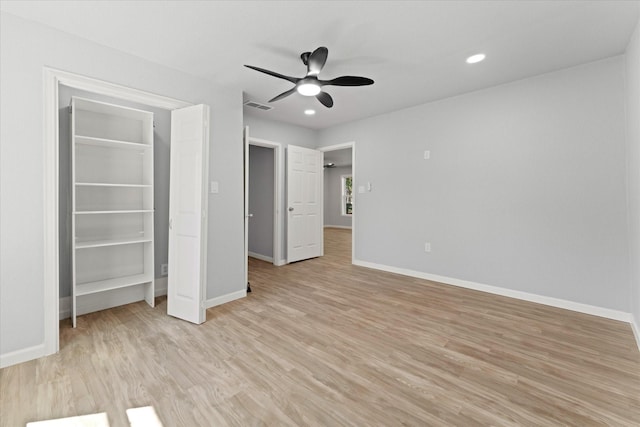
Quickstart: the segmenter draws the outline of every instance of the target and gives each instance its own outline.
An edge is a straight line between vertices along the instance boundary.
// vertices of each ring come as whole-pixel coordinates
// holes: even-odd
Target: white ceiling
[[[113,48],[222,84],[236,85],[243,90],[245,98],[265,103],[271,98],[291,87],[291,83],[242,67],[248,64],[302,78],[306,70],[299,58],[300,53],[325,45],[330,50],[327,64],[320,74],[322,80],[343,75],[361,75],[375,80],[375,85],[363,87],[326,87],[336,103],[332,109],[326,109],[315,99],[296,94],[272,104],[275,108],[267,113],[252,109],[251,114],[317,129],[452,96],[623,53],[638,19],[639,1],[293,1],[83,1],[2,1],[0,7],[3,11],[48,25]],[[478,52],[486,52],[487,60],[475,65],[465,64],[465,57]],[[318,114],[310,117],[303,114],[304,108],[314,108]]]

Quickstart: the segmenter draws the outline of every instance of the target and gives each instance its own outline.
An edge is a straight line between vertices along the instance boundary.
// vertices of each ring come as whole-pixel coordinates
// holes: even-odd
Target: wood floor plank
[[[484,425],[507,426],[640,426],[640,356],[629,325],[625,323],[351,265],[351,234],[349,230],[325,229],[325,256],[280,267],[250,258],[250,278],[253,291],[247,298],[209,309],[204,325],[193,325],[166,315],[166,298],[158,298],[155,309],[143,302],[80,316],[75,330],[68,321],[61,322],[61,353],[0,370],[0,427],[23,426],[29,421],[106,412],[112,426],[127,426],[126,408],[152,405],[165,426],[463,426]]]

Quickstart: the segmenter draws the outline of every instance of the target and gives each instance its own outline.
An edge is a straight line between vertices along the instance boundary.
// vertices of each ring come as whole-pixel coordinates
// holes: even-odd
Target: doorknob
[[[290,212],[294,210],[294,208],[293,207],[289,207],[288,209]]]

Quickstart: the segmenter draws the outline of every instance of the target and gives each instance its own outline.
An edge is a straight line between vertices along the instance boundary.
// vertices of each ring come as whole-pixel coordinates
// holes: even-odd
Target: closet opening
[[[59,164],[59,320],[70,318],[74,327],[77,316],[134,302],[144,299],[153,307],[155,297],[167,294],[170,147],[171,131],[171,111],[75,88],[60,83],[58,90]]]
[[[45,67],[43,71],[44,89],[43,121],[44,125],[44,176],[43,199],[44,221],[43,229],[44,245],[44,275],[43,279],[44,295],[43,326],[44,344],[34,351],[34,356],[41,357],[59,352],[59,334],[60,318],[67,316],[68,311],[65,300],[61,299],[69,285],[61,281],[61,277],[69,278],[69,271],[60,268],[61,259],[69,256],[60,253],[67,250],[68,240],[65,232],[61,234],[61,228],[67,229],[68,190],[61,190],[62,180],[67,178],[60,165],[61,147],[61,125],[66,127],[68,122],[61,118],[61,109],[68,109],[68,104],[61,99],[60,92],[64,98],[67,90],[85,91],[93,95],[111,97],[121,102],[132,102],[155,108],[171,111],[191,106],[186,102],[75,74]],[[98,197],[90,196],[84,197],[85,209],[92,204],[94,208],[108,196],[104,194]],[[101,193],[109,193],[116,190],[104,188]],[[125,189],[124,193],[130,193],[130,189]]]

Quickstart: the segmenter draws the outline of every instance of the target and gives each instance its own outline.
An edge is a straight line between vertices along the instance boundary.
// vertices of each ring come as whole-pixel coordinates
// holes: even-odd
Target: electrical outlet
[[[168,274],[168,264],[161,264],[161,275],[163,276],[167,276]]]
[[[427,252],[431,252],[431,244],[428,242],[426,242],[424,246],[424,251]]]

